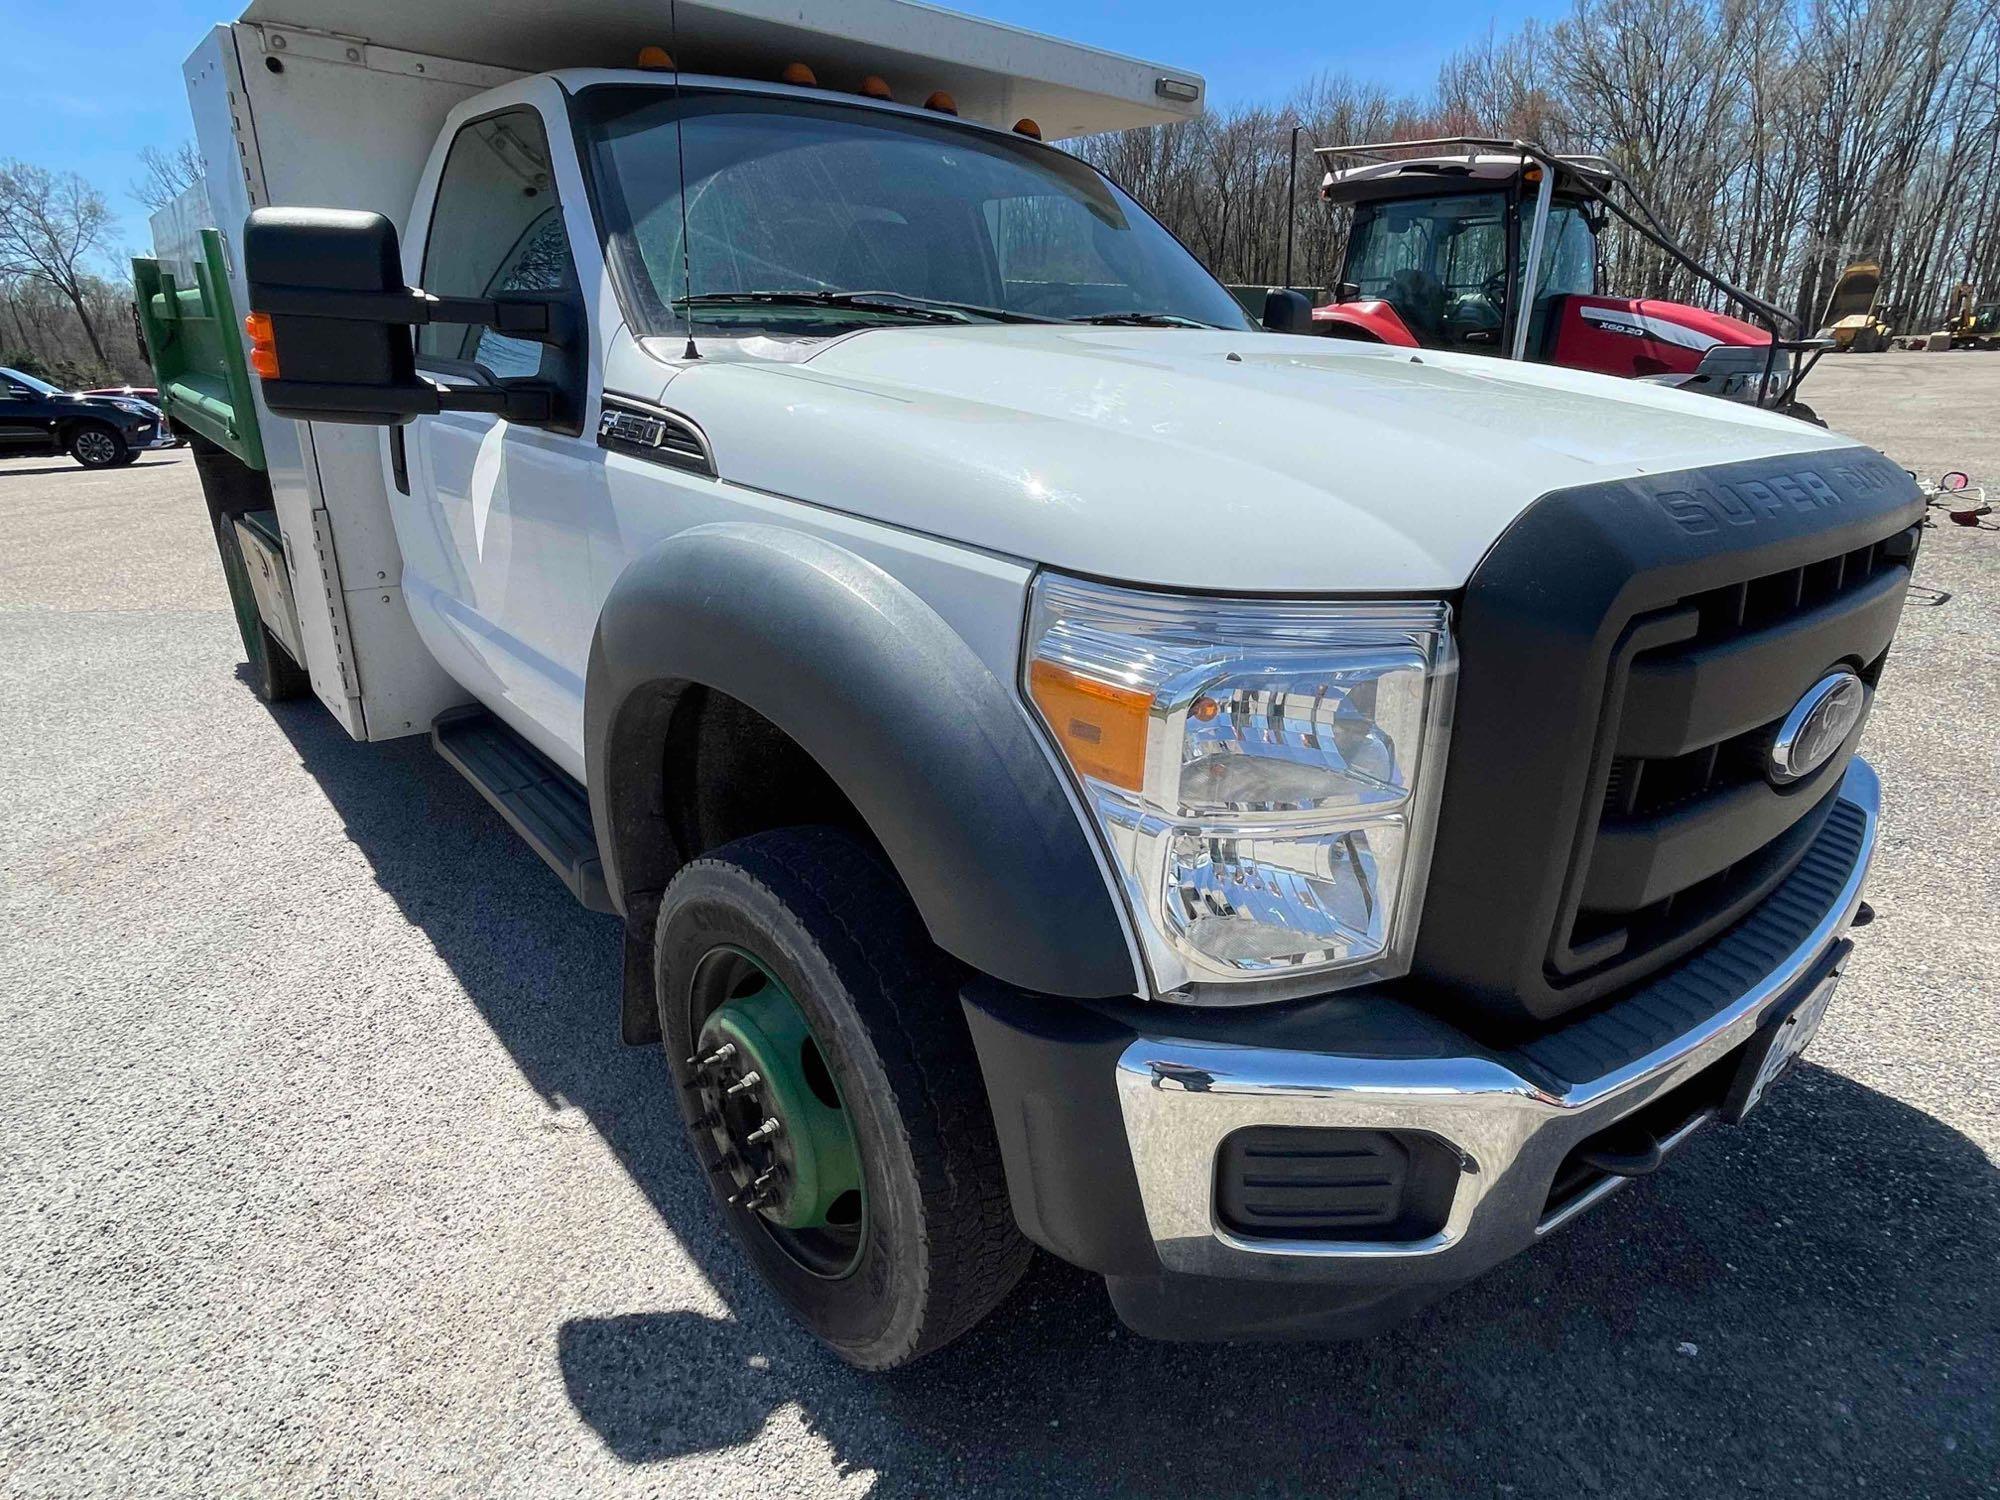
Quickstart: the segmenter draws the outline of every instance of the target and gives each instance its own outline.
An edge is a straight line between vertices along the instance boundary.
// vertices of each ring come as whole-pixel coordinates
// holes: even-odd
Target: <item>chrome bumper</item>
[[[1141,1036],[1122,1052],[1115,1081],[1147,1225],[1161,1263],[1170,1272],[1238,1279],[1367,1282],[1464,1279],[1533,1242],[1624,1184],[1610,1177],[1553,1212],[1545,1212],[1556,1171],[1571,1148],[1690,1078],[1748,1040],[1776,1002],[1787,998],[1823,961],[1856,916],[1875,842],[1881,788],[1873,770],[1857,758],[1847,771],[1838,796],[1857,808],[1865,821],[1853,866],[1806,936],[1704,1021],[1666,1044],[1597,1078],[1553,1088],[1494,1054],[1388,1059]],[[1399,1242],[1248,1238],[1220,1224],[1214,1206],[1217,1150],[1226,1136],[1247,1126],[1342,1127],[1427,1133],[1448,1144],[1459,1156],[1459,1177],[1444,1225],[1425,1239]],[[1661,1145],[1675,1146],[1705,1118],[1697,1117]]]

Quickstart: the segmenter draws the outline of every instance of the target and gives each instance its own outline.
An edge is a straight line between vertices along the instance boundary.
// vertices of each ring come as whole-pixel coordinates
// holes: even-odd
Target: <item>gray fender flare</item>
[[[1139,983],[1118,909],[1085,830],[1016,698],[936,612],[884,570],[830,542],[775,526],[731,523],[695,528],[667,539],[628,566],[606,599],[590,650],[585,688],[584,746],[593,821],[611,898],[628,917],[645,908],[678,862],[658,799],[663,748],[675,703],[691,685],[719,689],[767,718],[814,758],[858,811],[884,850],[939,946],[983,973],[1024,988],[1077,997],[1131,995]]]

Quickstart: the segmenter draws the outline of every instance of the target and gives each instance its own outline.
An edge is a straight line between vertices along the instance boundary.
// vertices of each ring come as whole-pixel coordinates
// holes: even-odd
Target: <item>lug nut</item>
[[[745,1139],[747,1144],[756,1144],[773,1138],[782,1132],[783,1127],[780,1121],[774,1118],[766,1118],[762,1123],[748,1134]]]
[[[736,1049],[733,1043],[725,1042],[713,1052],[705,1057],[698,1056],[687,1058],[687,1066],[706,1069],[726,1061],[735,1055]]]
[[[753,1070],[746,1073],[735,1083],[729,1086],[724,1092],[728,1095],[734,1096],[749,1091],[762,1082],[760,1074]]]

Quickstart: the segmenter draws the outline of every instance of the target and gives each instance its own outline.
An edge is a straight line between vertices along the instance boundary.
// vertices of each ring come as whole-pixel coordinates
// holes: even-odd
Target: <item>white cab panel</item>
[[[243,220],[254,207],[281,205],[370,209],[404,227],[419,174],[444,117],[457,102],[513,76],[503,70],[377,53],[346,40],[284,28],[241,25],[215,28],[183,67],[217,227],[223,232],[236,306],[248,307],[240,244]],[[258,415],[276,507],[292,567],[309,672],[316,694],[352,736],[373,740],[424,731],[438,712],[468,699],[425,649],[410,621],[399,584],[400,552],[391,519],[383,436],[374,428],[304,423],[271,416],[257,387]]]

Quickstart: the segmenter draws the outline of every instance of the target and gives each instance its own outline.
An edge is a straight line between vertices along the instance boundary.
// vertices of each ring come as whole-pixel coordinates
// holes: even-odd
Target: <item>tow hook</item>
[[[1664,1151],[1660,1141],[1641,1127],[1634,1126],[1629,1129],[1607,1134],[1596,1146],[1578,1151],[1581,1162],[1609,1175],[1628,1178],[1646,1176],[1657,1170],[1664,1160]]]

